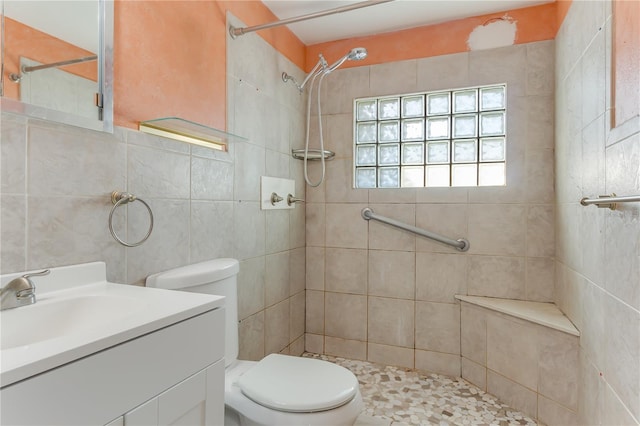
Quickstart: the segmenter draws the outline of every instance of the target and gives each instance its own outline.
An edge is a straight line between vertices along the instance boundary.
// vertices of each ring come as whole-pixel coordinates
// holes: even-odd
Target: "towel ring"
[[[127,247],[135,247],[140,245],[148,239],[153,229],[154,222],[152,210],[148,204],[143,200],[131,194],[124,192],[113,191],[111,195],[111,200],[114,205],[110,211],[108,224],[110,232],[114,239],[121,244]],[[122,240],[116,233],[113,228],[113,215],[116,209],[120,206],[135,201],[140,201],[147,208],[150,219],[150,225],[147,234],[139,241],[135,243],[128,243]]]

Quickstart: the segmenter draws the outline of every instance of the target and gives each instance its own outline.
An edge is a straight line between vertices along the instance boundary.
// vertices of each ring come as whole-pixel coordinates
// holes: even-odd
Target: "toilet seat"
[[[328,410],[344,405],[354,398],[359,388],[357,378],[348,370],[335,364],[315,359],[303,358],[277,354],[270,354],[246,372],[238,379],[237,384],[244,395],[258,404],[275,410],[287,412],[314,412]]]

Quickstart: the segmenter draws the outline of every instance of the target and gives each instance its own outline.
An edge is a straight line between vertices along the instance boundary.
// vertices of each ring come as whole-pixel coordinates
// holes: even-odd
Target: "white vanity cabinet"
[[[93,354],[4,387],[1,391],[2,407],[0,411],[0,425],[39,425],[126,426],[186,424],[191,425],[223,425],[224,419],[224,308],[217,308],[132,339]]]

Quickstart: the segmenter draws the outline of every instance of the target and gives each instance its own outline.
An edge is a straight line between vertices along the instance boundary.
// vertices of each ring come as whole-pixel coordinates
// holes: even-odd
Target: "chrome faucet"
[[[0,289],[0,310],[9,309],[34,304],[36,301],[35,291],[36,287],[29,277],[36,276],[42,276],[47,275],[51,272],[49,269],[38,272],[26,274],[21,277],[14,279]]]

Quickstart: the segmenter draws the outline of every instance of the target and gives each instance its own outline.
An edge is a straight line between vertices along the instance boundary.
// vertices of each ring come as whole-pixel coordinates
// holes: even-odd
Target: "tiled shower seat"
[[[461,302],[461,337],[462,377],[485,391],[497,396],[508,404],[545,424],[552,425],[575,424],[578,395],[579,332],[554,304],[470,296],[456,296]]]

